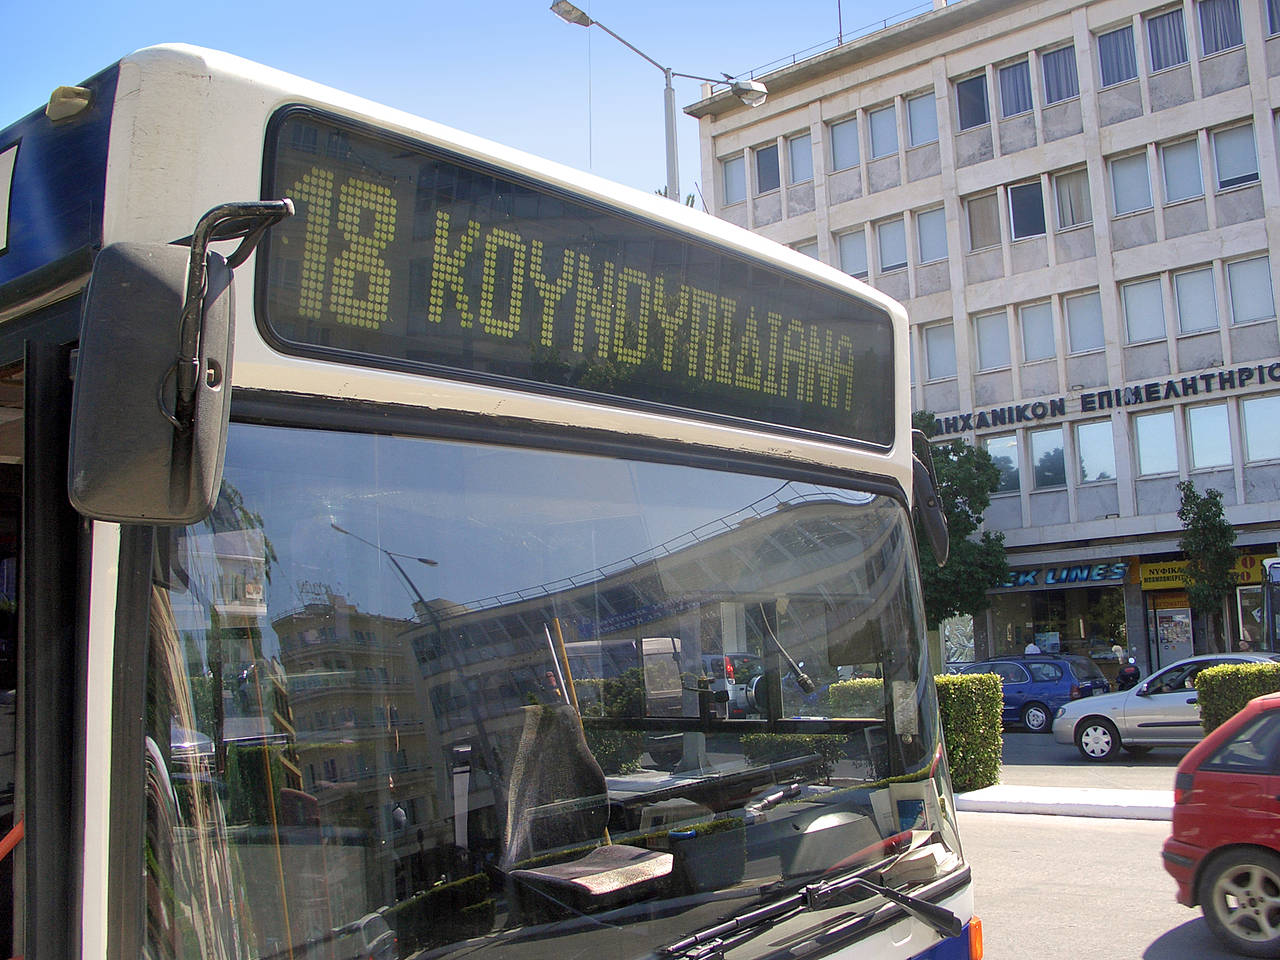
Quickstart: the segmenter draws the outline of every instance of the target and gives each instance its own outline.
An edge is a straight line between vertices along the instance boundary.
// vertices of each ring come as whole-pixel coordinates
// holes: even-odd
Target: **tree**
[[[1224,515],[1221,491],[1210,487],[1201,495],[1190,480],[1177,483],[1181,498],[1178,514],[1185,530],[1178,544],[1188,560],[1185,574],[1188,598],[1193,608],[1208,615],[1210,626],[1209,647],[1215,651],[1222,651],[1222,613],[1226,600],[1234,595],[1236,584],[1234,569],[1236,554],[1234,548],[1236,532]]]
[[[1005,554],[1003,533],[988,531],[978,532],[984,512],[999,482],[1001,472],[985,450],[960,440],[932,446],[938,490],[948,522],[950,556],[945,566],[939,567],[926,537],[918,535],[925,607],[929,629],[936,629],[943,620],[958,614],[976,615],[991,606],[987,590],[998,585],[1008,576],[1009,568]],[[913,425],[932,437],[935,427],[935,416],[927,410],[913,415]]]

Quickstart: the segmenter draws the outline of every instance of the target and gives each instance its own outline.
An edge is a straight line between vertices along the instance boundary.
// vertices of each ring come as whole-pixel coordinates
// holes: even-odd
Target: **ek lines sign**
[[[1127,575],[1129,566],[1128,561],[1106,561],[1092,564],[1058,565],[1042,567],[1014,568],[1000,586],[1005,589],[1029,589],[1079,587],[1102,585],[1115,585],[1123,583]]]

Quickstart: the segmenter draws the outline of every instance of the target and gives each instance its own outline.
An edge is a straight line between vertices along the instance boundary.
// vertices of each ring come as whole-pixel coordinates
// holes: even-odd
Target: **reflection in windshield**
[[[459,443],[236,425],[221,499],[213,517],[162,544],[152,615],[148,726],[148,933],[151,956],[387,958],[469,945],[525,957],[606,950],[616,957],[645,956],[732,914],[861,865],[894,863],[895,885],[932,883],[960,864],[925,655],[910,524],[899,502],[868,492],[687,467]],[[750,938],[733,955],[762,955]]]

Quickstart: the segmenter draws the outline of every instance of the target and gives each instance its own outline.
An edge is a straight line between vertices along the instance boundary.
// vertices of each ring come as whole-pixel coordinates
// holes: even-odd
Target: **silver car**
[[[1100,761],[1112,759],[1121,749],[1138,755],[1158,746],[1186,747],[1194,744],[1204,737],[1194,679],[1201,670],[1211,666],[1236,663],[1264,663],[1280,659],[1280,655],[1241,652],[1197,656],[1179,661],[1158,671],[1130,690],[1073,701],[1056,710],[1052,730],[1056,742],[1067,744],[1074,743],[1086,759]]]

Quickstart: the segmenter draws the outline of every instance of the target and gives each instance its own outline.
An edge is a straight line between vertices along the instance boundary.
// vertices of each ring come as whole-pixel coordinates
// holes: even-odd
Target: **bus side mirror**
[[[938,491],[932,461],[931,449],[927,439],[921,430],[912,430],[913,450],[912,466],[913,470],[913,498],[916,515],[932,549],[935,558],[939,566],[945,565],[949,556],[949,540],[947,519]]]
[[[206,287],[197,355],[195,402],[189,427],[176,422],[179,347],[178,320],[182,316],[191,250],[158,243],[117,243],[104,248],[97,256],[83,312],[74,389],[68,485],[71,504],[83,515],[98,520],[168,525],[196,523],[210,512],[219,490],[229,415],[233,319],[232,273],[223,257],[210,251],[206,260]]]
[[[245,261],[267,228],[294,212],[291,200],[223,203],[203,215],[185,246],[156,243],[117,243],[104,248],[96,258],[82,315],[71,424],[68,489],[70,503],[87,518],[123,523],[182,525],[198,522],[211,512],[220,488],[230,409],[234,321],[232,271]],[[240,238],[240,246],[227,259],[208,248],[212,242]]]

